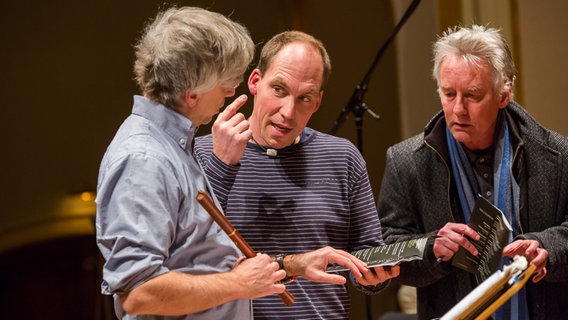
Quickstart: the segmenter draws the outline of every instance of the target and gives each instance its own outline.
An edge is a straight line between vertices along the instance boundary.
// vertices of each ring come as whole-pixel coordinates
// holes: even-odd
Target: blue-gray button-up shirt
[[[196,200],[197,190],[205,190],[216,201],[205,175],[193,155],[191,143],[197,129],[190,120],[169,108],[140,96],[135,96],[132,114],[124,121],[108,148],[102,161],[98,178],[96,223],[97,243],[106,261],[103,270],[102,293],[115,295],[115,307],[117,315],[123,319],[223,319],[228,317],[236,319],[252,319],[250,300],[236,300],[202,312],[182,317],[132,316],[125,314],[118,302],[117,294],[126,292],[156,276],[175,270],[196,275],[228,271],[234,266],[237,256],[242,255],[228,237]]]

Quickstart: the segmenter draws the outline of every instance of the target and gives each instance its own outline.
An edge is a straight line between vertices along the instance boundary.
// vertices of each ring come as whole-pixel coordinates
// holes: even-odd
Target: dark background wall
[[[320,109],[311,119],[309,126],[327,133],[357,86],[368,71],[375,56],[412,0],[283,0],[115,1],[25,0],[0,2],[0,105],[2,109],[0,135],[2,154],[0,161],[0,291],[0,319],[103,319],[112,307],[100,295],[100,258],[94,242],[93,216],[95,211],[93,200],[100,160],[119,125],[130,112],[133,94],[139,93],[132,79],[133,46],[145,22],[161,8],[171,4],[200,6],[226,14],[247,26],[259,48],[272,35],[287,29],[298,29],[313,34],[324,42],[332,59],[332,75]],[[384,164],[384,154],[388,146],[419,131],[432,114],[439,109],[434,85],[430,77],[430,45],[440,31],[451,24],[476,22],[504,28],[519,67],[520,75],[516,90],[518,99],[546,125],[566,134],[564,120],[568,115],[560,94],[568,89],[566,81],[568,45],[564,42],[568,21],[561,16],[568,8],[568,3],[562,0],[531,1],[527,0],[423,0],[374,69],[364,101],[382,119],[377,121],[365,114],[363,118],[363,150],[373,188],[377,197]],[[396,309],[395,286],[371,298],[373,319],[388,310]],[[358,144],[353,114],[349,115],[335,134]],[[357,291],[353,294],[352,319],[366,319],[365,298]],[[209,125],[200,129],[200,134],[209,133]],[[247,93],[242,85],[236,93]],[[250,113],[250,104],[243,111]]]
[[[92,225],[93,199],[80,200],[80,192],[95,192],[99,163],[106,148],[123,119],[130,113],[133,94],[139,93],[132,79],[133,46],[145,22],[161,8],[170,4],[202,6],[225,14],[247,26],[259,48],[272,35],[287,29],[301,29],[321,39],[327,47],[333,63],[332,76],[321,107],[310,123],[313,128],[328,132],[357,85],[366,73],[378,50],[393,28],[392,12],[389,1],[363,1],[347,2],[320,0],[306,1],[280,0],[214,1],[67,1],[32,1],[3,1],[0,6],[0,104],[3,110],[0,136],[3,153],[1,158],[0,227],[1,279],[7,286],[0,287],[0,317],[34,319],[87,319],[86,315],[100,318],[103,304],[99,299],[98,253],[95,246]],[[366,101],[382,118],[379,122],[364,116],[365,153],[374,187],[380,179],[384,150],[398,138],[394,50],[389,50],[375,70]],[[336,133],[356,142],[354,121],[351,114]],[[20,308],[14,303],[21,300],[37,304],[34,308]],[[207,126],[200,129],[200,135],[210,131]],[[242,85],[238,93],[245,92]]]

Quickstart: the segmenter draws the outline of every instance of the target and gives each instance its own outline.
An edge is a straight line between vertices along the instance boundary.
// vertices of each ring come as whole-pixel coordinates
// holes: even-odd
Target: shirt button
[[[486,180],[487,179],[489,175],[488,173],[484,173],[483,176]]]
[[[480,158],[479,161],[479,163],[484,163],[485,162],[485,158]]]
[[[184,138],[181,138],[179,141],[180,144],[185,145],[186,141]]]
[[[487,191],[486,194],[489,198],[492,194],[492,192],[491,191]]]

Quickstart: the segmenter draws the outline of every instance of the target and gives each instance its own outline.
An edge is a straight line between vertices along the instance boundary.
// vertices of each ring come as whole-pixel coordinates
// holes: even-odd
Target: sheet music
[[[422,259],[424,251],[428,238],[426,236],[425,238],[413,239],[396,243],[369,248],[364,249],[352,252],[351,254],[363,261],[370,267],[381,266],[393,266],[402,262]],[[333,272],[348,271],[348,268],[337,265],[332,265],[327,268],[326,272]]]
[[[479,253],[476,257],[472,255],[461,246],[452,261],[452,265],[474,274],[480,283],[486,279],[498,269],[502,251],[504,246],[508,244],[509,237],[512,229],[501,211],[491,203],[479,195],[476,202],[468,225],[480,234],[480,239],[477,241],[470,240]]]

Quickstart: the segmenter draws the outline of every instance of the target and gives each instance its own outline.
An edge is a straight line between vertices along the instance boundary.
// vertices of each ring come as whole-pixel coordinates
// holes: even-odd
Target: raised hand
[[[245,116],[238,111],[246,102],[249,98],[245,95],[241,95],[225,108],[218,116],[212,127],[213,145],[213,153],[222,161],[227,164],[232,165],[238,164],[243,155],[247,142],[252,138],[252,132],[249,128],[249,123]]]

